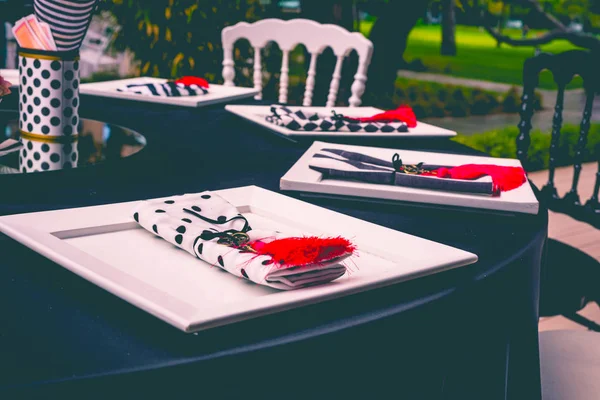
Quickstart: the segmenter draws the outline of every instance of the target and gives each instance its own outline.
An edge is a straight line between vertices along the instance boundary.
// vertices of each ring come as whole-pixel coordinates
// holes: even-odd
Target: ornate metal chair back
[[[598,57],[595,53],[582,50],[573,50],[557,54],[541,53],[527,60],[524,65],[523,76],[523,94],[521,100],[519,131],[517,139],[517,155],[526,170],[528,165],[528,152],[531,141],[530,134],[532,127],[531,121],[534,111],[534,91],[539,82],[539,74],[544,70],[550,70],[558,87],[556,102],[553,115],[549,161],[549,175],[548,182],[541,190],[542,196],[551,210],[564,213],[600,228],[600,205],[598,199],[600,184],[600,156],[592,197],[583,204],[577,190],[588,137],[595,93],[599,90]],[[554,181],[563,119],[564,97],[566,86],[576,75],[580,76],[584,81],[585,101],[578,140],[575,150],[572,185],[570,190],[562,198],[558,195]],[[600,148],[595,153],[600,155]]]

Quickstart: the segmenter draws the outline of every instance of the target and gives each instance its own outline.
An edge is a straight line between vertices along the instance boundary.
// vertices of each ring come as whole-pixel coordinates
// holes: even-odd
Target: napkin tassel
[[[266,255],[271,256],[273,260],[282,266],[301,266],[324,263],[338,258],[352,255],[357,248],[350,241],[342,237],[328,238],[311,237],[295,237],[279,239],[267,243],[257,240],[247,244],[259,255]]]
[[[446,178],[462,180],[471,180],[480,178],[484,176],[490,176],[492,179],[494,192],[503,192],[512,190],[517,188],[526,182],[526,175],[524,169],[520,167],[503,166],[480,164],[466,164],[450,168],[442,167],[435,170],[423,172],[422,175],[430,175],[442,178]]]
[[[393,110],[389,110],[381,113],[376,114],[370,117],[362,117],[358,118],[350,117],[346,117],[348,121],[357,122],[384,122],[388,123],[393,122],[402,122],[406,123],[409,128],[413,128],[417,126],[417,120],[415,115],[411,107],[407,105],[400,105],[397,109]]]
[[[182,84],[186,86],[196,85],[200,87],[206,88],[210,87],[208,81],[204,79],[199,77],[189,76],[184,76],[174,81],[177,84]]]

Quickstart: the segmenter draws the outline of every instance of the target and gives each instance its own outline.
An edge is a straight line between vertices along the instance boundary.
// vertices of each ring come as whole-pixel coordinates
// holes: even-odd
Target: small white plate
[[[427,164],[455,166],[472,163],[479,164],[493,164],[505,166],[522,166],[518,159],[508,159],[414,151],[395,149],[333,144],[316,141],[280,180],[280,189],[285,190],[320,193],[347,196],[352,196],[379,199],[475,208],[531,214],[538,214],[539,203],[528,182],[516,189],[507,192],[503,192],[497,197],[450,192],[437,190],[421,189],[399,186],[366,183],[348,180],[322,179],[322,174],[309,168],[309,164],[314,154],[324,148],[341,149],[364,154],[390,161],[395,153],[399,154],[405,164],[416,164],[423,161]],[[490,177],[484,177],[479,181],[491,181]]]
[[[348,260],[347,264],[351,271],[335,281],[324,285],[288,291],[280,291],[248,282],[196,258],[139,227],[132,219],[132,210],[139,202],[133,202],[0,217],[0,231],[53,261],[121,298],[186,332],[202,330],[384,286],[476,262],[478,257],[471,253],[399,232],[341,214],[254,186],[215,191],[247,217],[254,228],[278,230],[297,235],[308,234],[347,237],[358,247],[359,255]]]
[[[12,85],[12,87],[15,87],[19,85],[19,73],[18,69],[0,69],[0,76],[1,76],[7,81],[9,81]]]
[[[421,122],[418,122],[416,128],[409,128],[408,132],[394,132],[390,133],[358,131],[354,132],[320,131],[295,131],[266,121],[266,116],[271,115],[270,106],[236,105],[227,105],[224,109],[241,117],[263,126],[279,134],[289,137],[372,137],[386,137],[390,138],[399,137],[448,137],[455,136],[456,132]],[[311,113],[317,112],[324,115],[331,115],[331,110],[349,117],[359,117],[370,116],[384,111],[373,107],[302,107],[302,110]]]
[[[159,83],[163,83],[167,81],[166,79],[147,77],[140,77],[136,78],[83,84],[80,87],[80,93],[93,96],[106,97],[154,103],[167,104],[188,107],[201,107],[226,102],[252,97],[260,92],[255,88],[233,87],[214,84],[210,84],[208,94],[197,96],[166,97],[160,96],[142,95],[134,93],[117,91],[118,88],[122,88],[128,84]]]

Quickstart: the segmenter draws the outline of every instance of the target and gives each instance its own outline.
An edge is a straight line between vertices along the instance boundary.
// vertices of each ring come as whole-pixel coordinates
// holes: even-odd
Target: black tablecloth
[[[133,396],[260,398],[303,397],[496,399],[535,399],[540,397],[537,333],[539,273],[547,231],[547,211],[543,206],[538,215],[512,215],[449,209],[302,197],[306,201],[378,224],[470,251],[480,256],[476,264],[376,290],[194,334],[185,334],[4,237],[0,242],[0,395],[49,398]],[[196,110],[163,107],[83,97],[81,116],[127,126],[145,135],[149,144],[142,152],[120,162],[76,170],[14,176],[0,176],[2,214],[144,199],[172,194],[253,185],[279,192],[279,180],[311,143],[294,143],[224,111],[222,106]],[[369,140],[363,144],[474,154],[472,150],[446,139]]]

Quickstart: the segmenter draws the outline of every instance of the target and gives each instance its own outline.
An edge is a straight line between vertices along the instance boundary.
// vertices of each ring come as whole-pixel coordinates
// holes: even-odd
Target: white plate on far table
[[[155,316],[186,332],[197,331],[298,307],[408,280],[476,262],[478,256],[461,250],[369,223],[254,186],[215,191],[237,208],[254,228],[278,230],[296,235],[309,234],[348,237],[357,247],[360,255],[347,262],[351,272],[328,284],[289,291],[282,291],[250,283],[198,259],[139,227],[132,219],[132,210],[139,202],[122,203],[0,217],[0,231],[62,266]]]
[[[0,69],[0,76],[1,76],[7,81],[9,81],[12,85],[12,87],[15,87],[19,85],[19,73],[18,69]]]
[[[334,144],[316,141],[280,180],[280,189],[285,190],[296,191],[387,200],[432,204],[493,210],[520,213],[537,214],[539,206],[537,199],[528,182],[516,189],[506,192],[502,192],[498,197],[450,192],[446,191],[414,188],[399,186],[368,183],[347,180],[323,179],[321,173],[309,168],[309,164],[314,154],[324,148],[339,149],[363,154],[385,160],[392,160],[393,154],[398,153],[403,162],[407,164],[415,164],[422,162],[427,164],[455,166],[466,164],[493,164],[505,166],[522,166],[518,159],[509,159],[413,151],[406,150]],[[482,177],[479,181],[491,181],[490,177]]]
[[[121,92],[116,90],[130,84],[159,83],[165,83],[167,79],[148,77],[140,77],[128,79],[100,82],[88,83],[80,85],[80,93],[88,95],[154,103],[166,104],[187,107],[201,107],[225,102],[229,102],[252,97],[260,92],[253,88],[226,86],[214,84],[210,84],[208,93],[204,95],[194,96],[169,97],[145,95],[127,92]]]
[[[389,133],[360,131],[352,132],[330,131],[295,131],[266,121],[266,116],[271,115],[270,106],[236,105],[226,105],[226,110],[248,120],[258,124],[279,134],[289,137],[380,137],[394,138],[403,137],[417,137],[421,138],[426,137],[451,137],[456,135],[456,132],[422,122],[418,122],[416,128],[409,128],[407,132],[393,132]],[[300,107],[307,113],[313,113],[317,112],[323,115],[331,115],[331,110],[335,110],[336,113],[351,117],[361,117],[370,116],[385,111],[380,109],[372,107]]]

